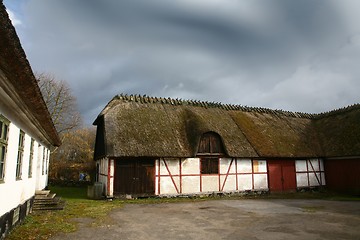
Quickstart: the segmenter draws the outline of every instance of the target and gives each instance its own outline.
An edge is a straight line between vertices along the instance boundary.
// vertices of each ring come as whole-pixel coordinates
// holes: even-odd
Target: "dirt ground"
[[[81,225],[77,232],[66,234],[62,234],[52,238],[52,240],[71,239],[77,240],[86,239],[181,239],[262,239],[270,240],[275,239],[360,239],[360,202],[315,200],[284,200],[275,199],[271,200],[210,200],[198,202],[149,204],[127,204],[124,208],[114,210],[109,216],[109,221],[100,226],[90,227],[91,219],[75,219]]]

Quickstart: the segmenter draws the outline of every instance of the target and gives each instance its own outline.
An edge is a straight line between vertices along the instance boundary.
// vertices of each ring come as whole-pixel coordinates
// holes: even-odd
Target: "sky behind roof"
[[[121,93],[201,100],[313,113],[326,111],[360,102],[360,14],[360,1],[354,0],[305,0],[299,1],[277,0],[270,1],[260,0],[245,1],[227,0],[175,0],[171,1],[159,0],[60,0],[3,0],[9,13],[34,72],[48,72],[68,82],[77,98],[80,111],[86,124],[91,124],[110,99]]]

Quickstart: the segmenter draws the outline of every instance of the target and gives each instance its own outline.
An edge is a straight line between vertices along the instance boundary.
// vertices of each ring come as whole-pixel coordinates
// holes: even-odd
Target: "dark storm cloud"
[[[360,74],[355,62],[360,60],[359,32],[356,1],[313,1],[309,0],[297,1],[248,1],[206,0],[189,1],[137,0],[121,1],[69,0],[57,1],[27,0],[22,7],[23,25],[19,30],[23,45],[34,69],[38,71],[48,71],[69,82],[73,89],[86,122],[90,123],[112,97],[119,93],[135,93],[180,98],[188,98],[267,107],[298,111],[314,112],[327,110],[360,101],[359,96],[354,90],[360,88],[358,78]]]

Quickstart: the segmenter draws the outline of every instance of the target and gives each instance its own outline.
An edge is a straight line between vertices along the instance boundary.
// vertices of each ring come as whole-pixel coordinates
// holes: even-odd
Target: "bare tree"
[[[78,128],[82,123],[81,116],[77,108],[76,99],[72,94],[71,90],[66,82],[61,80],[57,80],[53,75],[46,73],[36,73],[35,75],[38,81],[39,86],[48,109],[54,124],[59,134]]]
[[[93,175],[95,168],[95,163],[93,159],[93,154],[95,142],[95,128],[83,128],[66,132],[62,134],[64,138],[62,145],[52,154],[50,160],[51,162],[49,172],[49,177],[52,181],[65,180],[71,180],[75,181],[79,179],[79,173],[85,173],[89,175]]]

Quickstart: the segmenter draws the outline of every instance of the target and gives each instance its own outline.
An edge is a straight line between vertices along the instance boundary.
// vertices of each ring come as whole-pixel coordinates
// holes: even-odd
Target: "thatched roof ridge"
[[[121,94],[115,96],[104,109],[100,115],[104,114],[108,106],[111,106],[113,101],[118,101],[118,100],[122,101],[133,102],[145,103],[164,104],[176,106],[181,105],[193,106],[197,107],[208,108],[217,108],[222,109],[228,111],[238,111],[251,112],[264,113],[276,115],[281,116],[297,118],[305,118],[312,119],[317,115],[308,113],[298,112],[293,112],[281,110],[276,109],[276,110],[260,107],[252,107],[240,105],[228,104],[223,104],[219,102],[214,102],[194,100],[175,99],[168,97],[169,98],[159,97],[153,97],[145,95],[141,96],[142,95],[126,94]]]
[[[356,103],[351,105],[329,111],[316,114],[313,114],[313,115],[315,119],[319,119],[331,116],[342,114],[346,113],[351,111],[360,109],[360,103]]]

